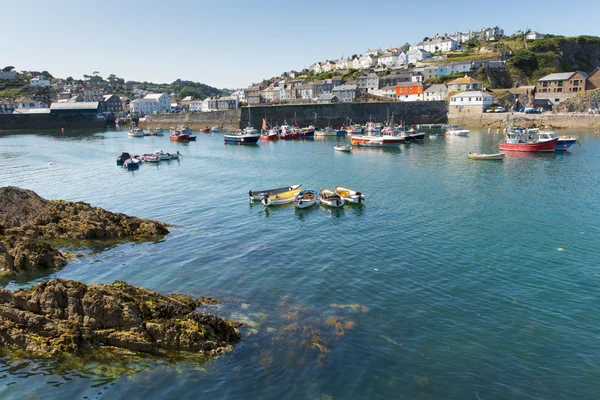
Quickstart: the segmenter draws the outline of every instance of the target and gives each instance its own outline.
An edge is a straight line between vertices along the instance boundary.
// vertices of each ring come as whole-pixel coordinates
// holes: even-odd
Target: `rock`
[[[58,239],[82,240],[87,239],[108,239],[132,237],[153,237],[165,235],[169,232],[166,223],[134,217],[119,213],[112,213],[103,209],[81,202],[76,203],[59,200],[51,201],[42,198],[32,191],[13,187],[1,187],[0,192],[0,275],[34,269],[60,268],[67,264],[67,256],[44,241]]]
[[[12,291],[0,289],[0,345],[17,347],[31,352],[55,355],[66,353],[77,353],[87,349],[100,350],[109,346],[136,352],[167,355],[171,352],[183,352],[201,355],[214,355],[229,351],[241,340],[241,335],[237,328],[240,324],[216,316],[195,311],[204,301],[176,295],[163,295],[118,281],[111,284],[84,284],[76,281],[61,279],[54,279],[25,290]]]

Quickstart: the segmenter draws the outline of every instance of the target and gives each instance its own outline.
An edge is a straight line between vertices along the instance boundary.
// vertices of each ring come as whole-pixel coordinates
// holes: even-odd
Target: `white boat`
[[[320,203],[331,207],[342,207],[345,202],[340,196],[340,195],[335,192],[325,188],[321,188],[319,191],[318,196]]]
[[[438,138],[442,138],[444,137],[444,133],[431,133],[429,136],[429,138],[434,139]]]
[[[337,131],[333,129],[330,127],[323,128],[325,129],[315,131],[315,136],[323,137],[324,136],[337,136]]]
[[[301,191],[296,197],[294,201],[295,207],[302,209],[310,207],[318,203],[319,202],[318,198],[318,194],[316,190],[308,188]]]
[[[364,194],[360,192],[347,188],[339,186],[334,187],[336,193],[346,202],[356,204],[360,204],[364,202],[365,198]]]
[[[471,130],[461,129],[456,129],[454,130],[449,130],[445,132],[445,135],[448,136],[460,136],[465,137],[469,135],[470,131]]]
[[[352,146],[350,145],[337,145],[333,147],[336,151],[345,152],[351,152],[352,150]]]
[[[211,128],[211,132],[214,133],[219,133],[219,127],[217,126],[215,126]]]
[[[485,154],[487,153],[469,153],[468,156],[469,159],[478,160],[502,160],[505,158],[505,154],[503,153]]]
[[[144,131],[141,129],[137,127],[133,127],[129,130],[128,135],[130,137],[144,137]]]

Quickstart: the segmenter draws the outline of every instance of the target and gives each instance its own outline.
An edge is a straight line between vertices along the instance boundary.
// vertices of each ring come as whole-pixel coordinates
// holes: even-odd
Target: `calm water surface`
[[[86,255],[54,274],[1,281],[3,287],[14,289],[56,276],[90,283],[122,280],[164,293],[186,293],[218,297],[224,302],[210,311],[246,323],[243,340],[232,353],[203,365],[185,362],[174,365],[150,360],[126,374],[110,374],[97,365],[83,370],[53,366],[46,361],[12,361],[4,357],[0,363],[0,399],[46,398],[93,399],[108,398],[347,399],[351,398],[412,399],[478,398],[499,399],[597,398],[600,391],[600,286],[599,223],[600,138],[589,132],[579,132],[582,147],[575,145],[569,153],[545,155],[509,154],[504,162],[467,161],[467,152],[492,152],[499,138],[486,132],[473,132],[469,138],[430,139],[395,150],[357,149],[351,154],[333,152],[337,139],[294,142],[262,143],[252,147],[224,145],[221,136],[199,135],[196,144],[170,143],[168,137],[128,138],[125,131],[64,133],[0,133],[0,186],[13,185],[31,189],[46,198],[83,201],[114,211],[177,224],[170,235],[158,243],[128,243],[78,249]],[[368,195],[365,206],[297,211],[292,207],[266,208],[248,203],[246,191],[299,183],[318,187],[348,186]],[[159,150],[183,153],[182,160],[143,166],[132,173],[114,165],[121,151],[141,153]]]

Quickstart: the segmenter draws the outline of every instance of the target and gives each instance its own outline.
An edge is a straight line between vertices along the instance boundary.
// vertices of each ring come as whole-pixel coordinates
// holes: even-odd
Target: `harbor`
[[[0,133],[0,181],[32,190],[45,198],[88,202],[103,209],[170,223],[170,234],[158,241],[109,243],[65,249],[81,254],[62,269],[2,280],[3,287],[15,290],[54,278],[109,284],[117,280],[161,293],[180,293],[218,298],[222,302],[209,309],[220,317],[244,323],[241,342],[228,354],[207,364],[140,359],[124,368],[95,361],[83,369],[37,359],[16,360],[6,355],[0,360],[5,384],[0,389],[1,398],[41,397],[106,398],[192,398],[200,388],[214,398],[258,398],[268,389],[270,398],[360,398],[383,397],[521,398],[593,398],[600,389],[596,377],[598,344],[594,336],[595,304],[589,301],[597,286],[598,200],[593,188],[600,175],[600,136],[589,130],[563,130],[560,135],[578,136],[580,142],[565,152],[537,153],[508,152],[501,162],[469,160],[468,153],[495,153],[504,135],[473,127],[467,136],[430,137],[391,148],[352,146],[350,152],[335,151],[334,147],[351,145],[351,136],[316,137],[312,140],[260,140],[254,145],[226,145],[223,132],[202,134],[195,130],[196,142],[171,141],[165,124],[165,136],[128,137],[128,130],[9,131]],[[248,191],[298,184],[306,188],[354,188],[365,194],[365,203],[335,207],[312,205],[301,210],[293,204],[271,205],[248,201]],[[118,154],[154,154],[159,150],[179,157],[131,170],[114,165]],[[590,350],[574,353],[574,346]]]

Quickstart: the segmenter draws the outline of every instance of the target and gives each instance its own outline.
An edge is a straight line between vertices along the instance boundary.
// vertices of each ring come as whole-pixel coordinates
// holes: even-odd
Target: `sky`
[[[10,65],[19,70],[49,71],[53,76],[81,78],[96,71],[105,78],[111,74],[129,80],[169,83],[177,79],[196,81],[220,88],[241,88],[288,71],[305,69],[315,62],[363,53],[369,48],[386,47],[418,42],[427,36],[499,25],[507,34],[526,29],[569,36],[582,35],[600,36],[600,0],[584,0],[573,3],[576,7],[569,6],[563,1],[471,1],[457,0],[447,1],[327,0],[281,1],[259,0],[250,1],[234,0],[221,1],[187,0],[168,1],[148,0],[107,0],[96,2],[81,0],[28,1],[0,0],[0,19],[4,34],[0,44],[0,68]]]

